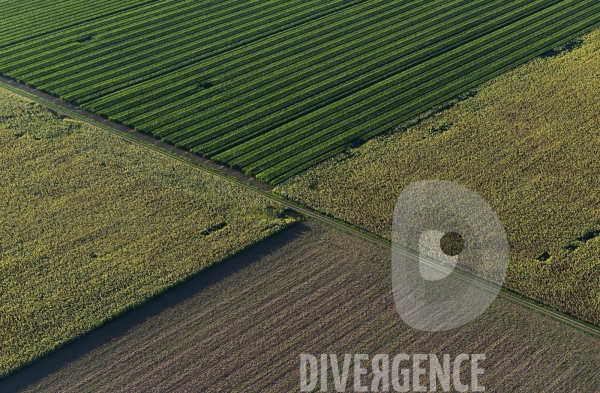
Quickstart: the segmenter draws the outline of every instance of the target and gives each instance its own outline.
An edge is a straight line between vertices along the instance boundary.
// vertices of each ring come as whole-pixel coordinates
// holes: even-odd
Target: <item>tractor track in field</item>
[[[273,193],[271,186],[246,175],[240,171],[232,169],[196,155],[148,135],[137,132],[132,129],[93,114],[64,101],[56,97],[32,88],[0,75],[0,86],[14,93],[36,102],[53,111],[83,122],[92,126],[101,128],[129,141],[149,148],[219,177],[227,181],[236,183],[250,192],[258,193],[299,213],[311,219],[386,249],[391,249],[391,242],[385,239],[341,221],[290,201]],[[535,301],[519,295],[504,287],[498,296],[513,303],[554,319],[564,324],[593,336],[600,337],[600,328],[569,315],[562,313]],[[406,253],[403,249],[395,251]]]

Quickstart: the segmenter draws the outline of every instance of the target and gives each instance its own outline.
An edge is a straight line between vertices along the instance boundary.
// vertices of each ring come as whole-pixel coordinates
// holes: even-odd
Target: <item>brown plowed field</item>
[[[30,381],[29,391],[62,392],[107,391],[283,392],[299,390],[299,354],[336,353],[340,358],[344,353],[389,354],[447,353],[453,357],[461,353],[486,353],[487,359],[480,364],[486,369],[479,382],[488,392],[531,391],[539,392],[596,391],[600,386],[598,378],[600,343],[597,339],[569,328],[546,317],[497,299],[490,309],[476,321],[460,329],[441,333],[425,333],[408,328],[398,317],[392,300],[389,255],[385,250],[308,220],[276,236],[185,284],[0,383],[0,390],[21,388]],[[335,391],[330,377],[329,391]],[[347,387],[352,386],[352,370]]]

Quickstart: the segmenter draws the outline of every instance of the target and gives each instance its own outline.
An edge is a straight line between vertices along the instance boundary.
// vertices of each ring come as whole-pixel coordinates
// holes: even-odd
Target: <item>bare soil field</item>
[[[465,327],[447,332],[427,333],[414,330],[403,324],[396,313],[391,292],[390,255],[383,249],[308,220],[283,232],[193,279],[0,383],[1,391],[58,392],[115,391],[282,392],[299,390],[299,355],[328,353],[342,356],[346,353],[383,354],[438,354],[483,353],[488,357],[481,365],[486,370],[479,382],[489,392],[549,392],[598,391],[600,384],[596,371],[600,366],[600,341],[546,317],[499,299],[478,319]],[[330,373],[329,391],[334,391]]]

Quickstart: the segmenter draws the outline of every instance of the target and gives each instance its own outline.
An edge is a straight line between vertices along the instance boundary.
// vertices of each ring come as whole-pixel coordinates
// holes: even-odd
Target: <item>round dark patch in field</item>
[[[441,249],[446,255],[453,256],[460,254],[464,248],[465,243],[463,237],[458,233],[452,231],[446,233],[440,240],[440,245]]]

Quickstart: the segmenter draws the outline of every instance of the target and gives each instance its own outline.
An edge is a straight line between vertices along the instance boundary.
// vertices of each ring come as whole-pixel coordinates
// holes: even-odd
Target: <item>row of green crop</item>
[[[87,108],[92,110],[97,113],[102,113],[102,111],[100,111],[93,107],[87,107]],[[142,95],[143,92],[136,92],[137,97],[138,96]],[[155,83],[155,81],[150,81],[150,83]],[[119,97],[114,98],[117,100],[119,100]],[[109,97],[111,97],[111,95],[106,96]],[[115,93],[118,94],[118,93],[119,92]],[[102,97],[101,100],[103,99]]]
[[[32,4],[26,1],[14,2],[11,4],[2,4],[0,10],[0,14],[4,19],[3,27],[17,27],[22,24],[29,22],[31,25],[26,27],[43,25],[52,20],[57,16],[57,12],[62,11],[68,16],[80,14],[84,6],[89,8],[89,4],[83,4],[75,0],[56,0],[51,2],[47,1],[37,1]],[[121,4],[117,5],[108,1],[100,1],[95,3],[93,11],[97,13],[103,13],[111,10],[123,8]],[[122,1],[125,6],[132,4],[140,3],[140,0],[134,1]],[[11,31],[11,34],[19,35],[19,31]],[[35,19],[31,18],[33,14]]]
[[[222,31],[222,24],[234,20],[250,20],[254,17],[258,18],[262,15],[268,15],[272,12],[277,12],[271,7],[266,7],[263,2],[259,9],[248,7],[244,7],[232,15],[228,10],[217,10],[212,14],[198,6],[182,15],[181,20],[173,20],[169,17],[169,24],[158,21],[158,25],[149,27],[155,30],[154,36],[146,34],[140,37],[133,28],[126,33],[131,34],[131,40],[125,40],[106,42],[103,37],[99,37],[98,49],[93,41],[82,47],[88,47],[88,53],[78,54],[62,58],[56,58],[56,54],[51,52],[47,54],[54,62],[48,67],[35,63],[19,69],[21,77],[40,85],[60,84],[68,89],[67,79],[71,84],[77,81],[68,78],[73,75],[78,75],[81,81],[92,75],[101,75],[112,69],[135,63],[142,59],[151,59],[154,55],[163,53],[175,46],[193,42],[200,42],[213,39],[213,35]],[[197,23],[198,19],[207,18],[207,23]]]
[[[416,108],[421,108],[423,103],[427,104],[441,93],[439,86],[455,91],[455,87],[459,85],[462,75],[470,75],[475,72],[486,76],[489,70],[485,68],[481,68],[481,64],[490,60],[495,61],[498,57],[494,54],[481,58],[466,70],[461,61],[457,67],[449,73],[447,69],[433,71],[434,76],[425,74],[413,87],[407,86],[402,86],[402,94],[398,94],[398,91],[390,91],[387,99],[378,105],[373,105],[372,110],[362,112],[348,118],[341,116],[345,120],[322,125],[318,123],[313,127],[306,128],[300,132],[278,142],[283,142],[283,146],[279,149],[272,145],[267,145],[253,158],[260,157],[259,159],[243,167],[248,174],[259,174],[281,163],[285,164],[285,159],[291,156],[296,157],[301,148],[310,153],[312,146],[328,145],[337,146],[338,137],[341,133],[344,143],[360,136],[363,129],[362,124],[370,119],[383,119],[385,114],[394,109],[398,102],[402,103],[402,112],[410,112]],[[373,103],[366,102],[356,106],[362,107]],[[493,62],[491,68],[496,66]],[[424,79],[427,83],[421,83]],[[267,152],[267,156],[261,155]]]
[[[220,14],[229,15],[230,9],[223,9],[216,6],[214,11],[198,4],[193,7],[173,9],[165,14],[159,14],[154,18],[150,18],[146,15],[142,15],[140,20],[135,23],[128,22],[125,28],[121,33],[108,39],[102,31],[90,30],[95,38],[84,45],[79,44],[71,36],[62,46],[52,50],[47,49],[35,56],[25,57],[19,62],[10,62],[6,71],[18,70],[20,78],[34,81],[39,84],[43,84],[62,79],[66,76],[92,70],[95,66],[108,64],[123,57],[121,51],[126,50],[131,53],[152,49],[169,40],[166,35],[173,33],[182,36],[190,34],[200,29],[205,29],[205,24],[192,24],[193,30],[187,30],[182,27],[191,24],[203,17],[213,19],[218,18]]]
[[[73,42],[75,36],[83,36],[85,28],[94,33],[110,31],[112,29],[118,29],[123,26],[123,21],[129,20],[130,18],[135,19],[137,14],[153,12],[151,11],[157,7],[157,3],[150,2],[138,7],[134,7],[102,17],[89,20],[82,20],[77,23],[59,28],[46,34],[29,38],[22,41],[2,48],[0,51],[3,55],[1,60],[12,62],[18,61],[25,57],[37,56],[35,58],[41,57],[40,48],[44,48],[44,52],[61,46],[69,42]],[[116,24],[120,21],[120,25]]]
[[[314,88],[289,96],[290,101],[311,105],[316,105],[336,98],[348,91],[352,91],[373,83],[379,79],[385,79],[443,52],[458,46],[467,40],[476,38],[478,34],[485,32],[488,27],[496,23],[495,16],[509,17],[506,9],[494,7],[491,12],[486,13],[487,17],[482,16],[474,24],[472,19],[467,22],[460,23],[450,19],[452,27],[437,34],[430,35],[434,31],[440,29],[440,24],[434,24],[434,30],[425,30],[415,36],[409,36],[397,42],[396,48],[386,47],[380,48],[384,55],[376,56],[370,61],[357,58],[357,65],[351,69],[332,70],[333,77],[320,83],[315,83]],[[251,130],[244,128],[227,136],[230,142],[244,135],[251,137],[255,132],[260,133],[260,129]],[[217,138],[217,134],[207,135],[198,134],[198,137],[204,137],[208,140],[214,140],[208,150],[215,148],[223,141]],[[282,107],[265,106],[263,110],[277,111],[281,115],[285,114],[279,111],[290,104],[286,101],[281,99],[278,104]],[[319,94],[326,87],[334,87],[323,94]],[[297,112],[300,108],[296,105],[292,112]],[[195,149],[195,150],[206,154],[206,150]],[[339,83],[349,78],[349,83]],[[190,143],[184,147],[196,147]],[[486,8],[475,11],[479,14]],[[255,140],[269,136],[265,134]],[[487,18],[493,21],[484,23]],[[476,25],[476,27],[468,26],[468,24]],[[275,119],[269,118],[269,123]],[[465,27],[472,27],[472,31]],[[293,121],[287,125],[294,125]],[[226,161],[234,157],[227,157]],[[198,142],[199,138],[193,141]]]
[[[497,35],[488,34],[479,40],[472,42],[461,47],[449,45],[447,42],[441,41],[429,48],[431,56],[427,56],[422,59],[420,55],[426,52],[409,50],[410,55],[405,58],[408,66],[402,67],[392,63],[391,67],[398,70],[397,75],[386,78],[379,84],[367,89],[360,90],[357,94],[350,96],[346,99],[340,99],[330,105],[312,112],[307,116],[288,123],[284,126],[253,139],[248,143],[235,148],[215,157],[217,160],[228,162],[239,156],[249,153],[255,154],[260,146],[294,132],[301,128],[318,122],[331,113],[336,114],[344,113],[349,104],[363,100],[369,99],[373,96],[379,96],[387,86],[396,86],[407,81],[414,83],[414,78],[423,70],[430,68],[443,66],[455,56],[471,52],[481,45],[492,43]],[[236,165],[242,166],[248,164],[247,157],[243,157],[241,161],[234,161]],[[544,19],[543,14],[537,14],[532,19],[528,19],[527,23],[537,19]],[[363,78],[369,82],[371,75],[365,72]],[[504,13],[502,17],[505,20],[511,17],[509,13]],[[518,25],[512,24],[511,29],[518,29]],[[444,52],[448,53],[439,57],[434,56]],[[453,48],[459,48],[451,53],[447,51]],[[325,97],[314,97],[318,100],[323,100]],[[239,132],[249,133],[249,130],[245,129]],[[485,23],[479,27],[486,28]],[[464,32],[469,35],[468,31]]]
[[[255,119],[263,117],[265,111],[277,110],[300,99],[292,94],[298,91],[306,97],[317,94],[321,89],[325,89],[331,86],[321,82],[330,79],[344,79],[352,76],[350,70],[365,64],[364,58],[371,59],[370,63],[384,64],[403,55],[398,53],[399,50],[409,54],[408,44],[414,51],[422,42],[409,35],[400,41],[387,31],[383,30],[363,38],[364,44],[359,43],[355,46],[359,49],[344,48],[340,57],[322,63],[318,63],[316,67],[302,69],[301,66],[304,62],[291,71],[302,70],[293,76],[284,75],[289,70],[282,70],[284,80],[289,82],[284,89],[273,89],[279,87],[268,82],[268,78],[264,79],[265,87],[256,93],[253,98],[262,97],[264,102],[258,101],[251,101],[244,106],[242,100],[226,102],[223,106],[215,107],[206,116],[213,123],[218,123],[227,112],[227,116],[236,113],[240,113],[248,108],[258,108],[262,114],[255,113]],[[181,141],[192,133],[184,130],[180,133],[171,137],[174,142]],[[424,19],[432,26],[441,26],[437,21],[446,15]],[[418,31],[425,30],[424,24],[412,26],[407,32],[411,30]],[[231,118],[240,119],[238,123],[243,121],[244,117],[232,115]],[[203,128],[208,129],[212,123],[202,123]],[[194,119],[186,119],[187,124],[194,124]],[[459,8],[456,15],[461,15],[465,11]],[[359,73],[364,72],[366,67],[358,68]],[[202,130],[196,128],[195,133],[199,134]],[[276,108],[275,103],[279,103],[282,107]],[[221,114],[221,118],[215,116],[217,112]],[[376,39],[380,35],[384,37],[380,39]],[[208,135],[209,140],[214,136]],[[278,94],[269,94],[276,91]],[[236,108],[232,113],[231,108]]]
[[[311,132],[307,133],[309,134],[313,133]],[[296,133],[295,135],[297,135]],[[285,153],[285,152],[284,151],[284,153]]]
[[[318,55],[322,59],[328,58],[326,53],[336,49],[335,45],[349,42],[361,32],[377,30],[377,23],[384,27],[394,22],[384,19],[394,12],[379,12],[375,9],[369,10],[370,18],[359,18],[352,16],[352,20],[346,19],[327,24],[328,20],[323,20],[324,24],[322,29],[316,29],[294,37],[290,39],[288,35],[284,34],[272,37],[274,45],[265,47],[263,51],[249,51],[246,56],[235,56],[227,54],[213,58],[206,62],[199,63],[198,66],[205,71],[201,74],[211,78],[218,84],[213,90],[204,92],[204,97],[222,97],[214,91],[225,91],[232,87],[243,87],[248,88],[249,84],[257,86],[257,80],[268,74],[275,76],[277,71],[290,65],[299,63],[305,58],[315,61]],[[128,107],[134,105],[129,114],[134,115],[146,116],[158,117],[153,113],[149,113],[148,106],[160,107],[160,111],[164,111],[168,105],[177,105],[177,114],[192,109],[188,106],[183,107],[176,102],[172,95],[161,96],[159,86],[155,94],[156,100],[141,102],[138,108],[131,101],[121,105]],[[192,74],[184,80],[188,84],[193,83],[199,79]],[[206,105],[206,101],[199,96],[196,102]],[[175,112],[169,111],[169,117],[173,116]],[[120,118],[119,111],[115,110],[116,115]],[[135,122],[143,127],[145,123]],[[183,100],[190,100],[186,96]]]
[[[249,26],[242,26],[238,28],[227,29],[202,45],[192,42],[180,47],[176,46],[164,53],[157,55],[152,58],[142,60],[110,73],[111,79],[104,75],[77,81],[77,86],[71,86],[62,94],[66,99],[73,100],[83,103],[88,102],[98,97],[150,79],[159,77],[182,68],[188,65],[247,44],[316,19],[329,13],[334,12],[334,8],[349,7],[347,3],[340,0],[333,4],[311,3],[311,6],[304,5],[296,14],[289,14],[284,18],[280,15],[267,16],[260,22],[249,22]],[[337,5],[333,8],[327,8],[331,5]],[[255,26],[251,29],[247,29],[250,25]],[[60,89],[54,89],[60,94]],[[285,10],[286,13],[293,10]]]
[[[181,118],[191,113],[198,113],[202,108],[189,105],[178,105],[178,103],[170,99],[173,97],[169,97],[165,99],[171,101],[173,107],[183,107],[185,108],[164,118],[160,118],[163,120],[162,125],[170,122],[169,118]],[[202,98],[202,95],[195,95],[192,97],[185,97],[185,94],[182,94],[184,100],[183,104],[193,104]],[[144,124],[137,124],[140,129],[144,129],[146,131],[156,129],[156,127],[161,125],[161,123],[153,124],[148,126]],[[211,101],[210,106],[213,107],[215,101],[223,99],[224,95],[220,94],[219,95],[211,95],[216,98]],[[123,120],[118,114],[112,117],[116,119]],[[232,94],[233,97],[242,97],[237,91],[236,94]],[[207,92],[204,96],[210,96],[211,94]],[[160,131],[157,135],[164,135]],[[256,87],[252,86],[248,89],[253,89]],[[130,124],[135,124],[138,122],[130,122]],[[223,85],[218,85],[221,90]],[[206,105],[207,101],[202,103]],[[206,117],[210,117],[207,113]],[[230,106],[234,106],[232,103]]]
[[[49,59],[48,53],[53,53],[53,57],[62,52],[52,52],[57,49],[73,43],[75,37],[82,36],[85,28],[90,34],[102,36],[105,40],[110,41],[114,38],[123,37],[124,31],[139,29],[142,34],[149,23],[160,22],[159,16],[164,15],[163,21],[167,22],[169,18],[178,16],[178,11],[184,13],[190,9],[190,5],[177,5],[154,2],[125,12],[115,14],[109,17],[91,21],[82,25],[62,29],[61,31],[38,38],[4,48],[0,52],[3,56],[0,60],[2,66],[9,63],[19,65],[19,61],[26,58],[36,62]],[[86,47],[79,46],[73,48],[81,49]]]
[[[11,42],[27,36],[35,34],[34,32],[47,29],[54,22],[53,18],[58,10],[62,9],[67,15],[70,14],[81,18],[82,11],[86,6],[80,2],[72,1],[64,1],[57,4],[53,4],[52,8],[56,7],[53,14],[48,15],[50,9],[49,4],[38,3],[37,7],[33,6],[28,7],[26,5],[15,2],[13,6],[19,4],[19,10],[11,10],[6,7],[2,7],[0,11],[0,16],[3,21],[1,28],[6,31],[2,38],[2,42]],[[116,7],[107,2],[96,4],[96,11],[101,13],[108,12]],[[31,17],[35,14],[35,18]],[[61,19],[65,16],[61,15]]]
[[[309,98],[315,102],[323,102],[323,97],[318,95],[322,90],[333,86],[339,94],[344,94],[348,91],[352,91],[356,86],[349,86],[342,83],[345,79],[357,78],[351,82],[359,83],[361,79],[368,84],[372,83],[379,78],[364,78],[372,69],[376,69],[380,76],[384,75],[389,77],[391,73],[398,72],[424,60],[428,58],[428,50],[423,50],[436,41],[435,37],[430,41],[421,42],[409,36],[406,42],[413,42],[413,44],[404,46],[404,42],[399,42],[398,48],[382,48],[389,55],[377,58],[373,61],[367,62],[358,58],[358,66],[351,69],[343,67],[338,70],[332,69],[334,77],[322,83],[314,83],[316,87],[303,90],[295,94],[287,95],[290,102],[304,102]],[[260,112],[255,114],[258,119],[272,112],[280,111],[288,105],[288,101],[283,99],[267,106],[266,102]],[[211,140],[220,135],[221,131],[215,130],[214,134],[203,135],[199,134],[187,141],[183,141],[181,145],[190,148],[196,147],[193,143],[201,143],[202,139]],[[458,40],[460,36],[455,36],[454,32],[463,30],[464,25],[457,24],[455,30],[444,34]],[[449,50],[456,44],[444,43],[436,45],[443,50]],[[329,97],[338,98],[335,91],[328,91]],[[465,30],[462,35],[469,36],[471,32]],[[486,27],[477,22],[478,28]],[[501,14],[504,10],[494,10]],[[368,77],[374,77],[370,73]],[[314,101],[315,98],[322,101]]]
[[[298,56],[310,56],[311,52],[317,53],[327,51],[338,42],[334,38],[340,38],[347,42],[363,25],[373,30],[377,28],[374,24],[389,15],[386,8],[394,6],[384,2],[383,6],[365,11],[364,7],[354,7],[350,13],[337,13],[302,27],[303,33],[295,35],[292,41],[286,33],[276,35],[268,39],[259,41],[256,45],[250,45],[237,51],[214,57],[167,76],[90,103],[87,107],[99,113],[110,113],[122,122],[142,114],[149,114],[150,109],[160,107],[161,111],[171,111],[168,107],[171,102],[177,108],[182,108],[181,103],[175,102],[180,98],[186,99],[186,88],[194,89],[199,81],[199,75],[207,81],[216,78],[227,81],[216,88],[222,90],[228,84],[240,85],[247,81],[255,80],[255,76],[251,71],[264,65],[263,72],[280,67],[287,62],[296,62]],[[214,88],[211,92],[203,91],[205,96],[214,94]],[[357,12],[363,12],[362,18],[357,18]],[[373,13],[373,17],[366,17]],[[371,3],[365,3],[366,7]]]
[[[437,91],[429,95],[430,100],[422,100],[422,105],[410,112],[404,112],[403,116],[396,112],[388,119],[388,123],[373,129],[371,124],[367,123],[361,128],[345,134],[336,140],[330,140],[326,143],[316,147],[308,159],[302,160],[297,156],[289,160],[295,162],[291,163],[282,162],[276,167],[272,167],[267,171],[260,173],[257,177],[274,185],[278,184],[311,167],[347,150],[352,142],[359,138],[363,140],[367,140],[393,128],[400,123],[416,116],[430,108],[456,96],[458,92],[465,91],[509,70],[520,64],[537,56],[545,50],[554,47],[568,39],[578,36],[580,32],[568,37],[563,37],[540,50],[532,52],[529,56],[520,59],[504,67],[496,69],[493,73],[487,74],[476,80],[469,80],[465,83],[461,84],[455,89],[447,89],[447,94]]]
[[[90,2],[82,2],[75,0],[66,0],[61,3],[55,2],[51,4],[35,0],[27,2],[22,1],[14,2],[10,5],[4,5],[0,11],[0,18],[3,22],[0,26],[0,48],[9,45],[41,35],[63,29],[67,25],[79,23],[84,20],[106,17],[129,9],[146,4],[150,1],[132,0],[125,0],[117,2],[102,0]]]
[[[267,2],[206,3],[204,10],[197,2],[184,2],[185,11],[166,1],[164,15],[159,4],[125,22],[121,14],[105,20],[112,30],[93,22],[92,30],[99,40],[81,44],[74,42],[75,27],[54,40],[49,36],[0,51],[0,71],[72,100],[87,108],[168,140],[193,152],[238,167],[262,179],[275,183],[345,148],[350,140],[370,137],[436,104],[441,97],[448,98],[512,65],[521,62],[546,45],[593,23],[599,11],[592,1],[558,0],[503,0],[492,3],[481,0],[386,2],[343,1],[306,3],[299,0],[291,3]],[[198,83],[208,81],[216,84],[210,89],[199,88]],[[202,15],[208,19],[196,25],[190,23]]]
[[[193,89],[190,88],[189,90],[177,93],[184,97],[188,95],[187,93]],[[118,114],[111,117],[121,120],[122,120]],[[172,105],[176,105],[176,103],[174,101]],[[168,99],[171,99],[173,97],[168,97]],[[190,98],[185,98],[188,99],[192,99]],[[209,94],[211,93],[207,93],[205,94]],[[196,96],[193,97],[196,98]],[[135,124],[135,123],[136,122],[132,123]],[[190,109],[191,111],[191,108]]]
[[[212,98],[199,102],[201,97],[192,97],[184,98],[190,105],[184,106],[170,100],[171,97],[165,97],[165,101],[171,101],[170,106],[183,108],[175,112],[169,113],[159,117],[153,114],[145,115],[157,119],[151,123],[142,123],[134,122],[138,127],[154,130],[158,135],[162,135],[157,127],[169,124],[174,119],[185,119],[186,116],[195,114],[204,108],[213,108],[213,112],[219,109],[221,114],[230,107],[236,107],[236,103],[227,100],[239,100],[249,94],[249,98],[262,96],[273,90],[273,84],[280,84],[284,77],[290,87],[294,80],[300,79],[317,74],[309,66],[320,63],[320,68],[329,68],[323,63],[335,64],[340,62],[343,57],[350,58],[355,54],[349,53],[357,47],[370,50],[367,45],[375,46],[396,40],[393,34],[394,28],[399,28],[399,24],[394,18],[380,22],[377,26],[370,26],[363,30],[357,30],[343,36],[338,42],[334,41],[323,45],[323,51],[316,47],[305,52],[298,53],[289,58],[284,58],[279,64],[273,63],[264,68],[260,68],[258,64],[253,64],[249,60],[245,69],[250,69],[252,72],[240,72],[239,77],[237,73],[232,75],[232,79],[218,85],[219,93],[211,96],[210,91],[204,94]],[[426,19],[430,14],[425,11],[415,8],[417,14]],[[369,39],[381,39],[371,45]],[[217,109],[216,104],[227,102]],[[327,47],[333,47],[331,51],[326,50]],[[230,85],[233,89],[225,91]],[[311,56],[314,51],[318,56]],[[284,68],[291,63],[292,67]],[[405,14],[405,18],[409,18],[409,14]],[[359,40],[353,41],[355,36]],[[297,72],[304,72],[303,76]],[[411,23],[415,18],[410,18]],[[366,46],[363,48],[361,42]]]
[[[177,64],[191,57],[205,55],[216,49],[231,42],[236,39],[242,39],[271,30],[272,28],[293,20],[298,17],[298,13],[307,11],[305,5],[299,4],[294,7],[288,8],[279,6],[275,9],[267,9],[257,14],[252,10],[243,10],[245,23],[239,25],[235,28],[225,30],[219,25],[209,29],[196,29],[196,34],[183,36],[177,41],[166,40],[163,44],[153,48],[149,51],[124,49],[113,54],[113,60],[105,63],[99,63],[92,67],[83,71],[77,68],[71,70],[76,76],[65,74],[59,74],[55,80],[51,74],[48,83],[38,83],[35,79],[31,81],[46,89],[53,90],[69,99],[79,99],[99,90],[107,84],[114,84],[116,80],[127,81],[137,77],[147,69],[160,69]],[[285,19],[276,17],[271,13],[281,11],[287,14]]]
[[[361,30],[344,44],[340,43],[337,47],[330,51],[319,51],[316,56],[310,57],[300,53],[296,56],[299,61],[295,61],[288,67],[276,66],[273,71],[264,72],[259,69],[260,74],[252,74],[251,83],[244,85],[231,81],[234,87],[239,84],[240,86],[196,105],[193,112],[186,111],[190,113],[200,113],[196,116],[187,117],[184,111],[175,112],[172,116],[159,119],[151,125],[153,132],[162,137],[168,134],[162,132],[161,125],[166,125],[171,133],[182,129],[182,132],[168,136],[171,141],[178,142],[202,131],[201,129],[187,130],[187,126],[196,124],[204,118],[211,121],[202,123],[202,129],[209,129],[214,124],[220,124],[229,119],[238,119],[243,122],[244,117],[236,114],[247,111],[249,107],[260,108],[267,111],[269,103],[280,98],[287,102],[293,99],[289,94],[309,86],[315,89],[322,87],[321,81],[335,75],[343,78],[346,71],[363,62],[362,55],[375,60],[382,56],[388,56],[411,40],[407,39],[399,40],[392,34],[394,30],[405,24],[411,28],[407,30],[421,31],[423,25],[418,22],[426,21],[434,27],[438,18],[417,12],[417,16],[408,19],[403,23],[399,23],[392,19],[383,27],[376,29],[372,34],[363,35]],[[456,14],[460,15],[463,10],[457,7]],[[183,119],[174,122],[173,119]]]
[[[445,56],[452,61],[439,63],[438,59],[430,64],[424,64],[422,68],[428,70],[421,73],[418,68],[410,71],[404,80],[399,80],[390,88],[365,102],[359,102],[347,108],[342,115],[333,115],[329,117],[327,122],[314,123],[300,132],[296,132],[284,140],[286,147],[265,145],[266,150],[274,153],[255,162],[251,165],[235,163],[244,167],[251,173],[261,172],[281,161],[282,157],[289,156],[295,147],[293,143],[301,142],[304,147],[309,147],[348,129],[352,129],[362,122],[369,118],[379,118],[397,106],[397,102],[408,103],[423,96],[427,92],[435,92],[439,86],[446,86],[458,79],[463,75],[473,71],[483,72],[482,64],[490,64],[492,68],[498,59],[511,51],[515,42],[522,42],[518,38],[534,32],[539,35],[539,29],[549,22],[545,20],[534,24],[527,23],[523,29],[507,35],[505,31],[499,31],[499,39],[490,44],[482,45],[478,48],[461,56],[451,52]],[[410,107],[406,104],[402,104],[402,111]],[[345,113],[357,113],[346,118]]]
[[[488,72],[486,68],[481,68],[482,64],[492,63],[499,58],[497,51],[505,52],[507,49],[506,42],[510,42],[523,32],[519,31],[508,36],[503,35],[504,40],[495,42],[494,48],[482,47],[478,44],[478,48],[461,56],[451,52],[445,57],[452,62],[436,61],[411,70],[403,80],[397,80],[387,89],[379,94],[371,96],[367,101],[358,102],[343,112],[338,112],[328,117],[326,121],[317,122],[273,143],[265,145],[250,156],[251,164],[234,162],[242,167],[249,173],[254,174],[262,172],[275,165],[296,152],[300,144],[305,149],[326,142],[340,133],[355,129],[364,121],[371,118],[380,118],[402,102],[402,111],[411,111],[414,100],[422,100],[427,93],[434,94],[439,91],[439,86],[450,86],[463,75],[467,75],[472,72]],[[348,112],[354,115],[347,116]],[[481,56],[484,52],[489,54]]]
[[[236,157],[248,152],[255,155],[258,147],[273,140],[286,135],[286,132],[290,133],[295,132],[298,128],[318,121],[323,117],[330,113],[341,112],[344,110],[346,104],[341,100],[329,107],[324,108],[311,114],[310,118],[300,119],[294,123],[286,124],[287,131],[284,133],[282,129],[268,133],[252,140],[249,143],[233,149],[222,155],[215,157],[216,159],[224,161],[229,161]],[[362,98],[368,98],[373,94],[380,94],[371,90],[365,90],[360,94],[350,98],[357,100],[362,94]],[[474,48],[475,43],[459,49],[460,52],[467,53]],[[246,161],[249,157],[244,157],[241,162],[236,162],[237,165],[246,165],[250,162]],[[437,65],[443,66],[444,58],[437,59]],[[392,80],[387,81],[393,83],[403,83],[403,80]],[[410,72],[408,78],[413,76]],[[487,37],[488,42],[491,37]]]
[[[66,82],[64,79],[59,79],[61,78],[56,79],[56,75],[51,73],[48,78],[55,83],[60,83],[69,82],[69,83],[73,80],[70,76]],[[28,81],[39,84],[40,80],[33,80],[32,82],[30,77]],[[47,90],[52,90],[52,86],[41,86],[44,88],[49,89]],[[245,9],[244,7],[245,12],[251,13],[252,9],[248,10],[246,6]],[[77,79],[83,79],[84,75],[85,74],[80,74]],[[98,69],[93,69],[88,72],[88,74],[93,71],[98,73]],[[74,71],[71,69],[66,69],[65,72],[69,73]],[[114,64],[110,64],[105,67],[114,67]],[[41,72],[44,73],[47,71],[42,69]],[[43,53],[45,57],[49,54]],[[39,47],[37,51],[38,53],[40,52]],[[58,66],[62,66],[62,64],[57,64]],[[107,71],[110,71],[110,68],[107,68]],[[208,17],[212,16],[209,14],[210,15],[205,15]],[[165,23],[165,27],[169,25]],[[51,62],[52,58],[50,55],[50,60]],[[219,28],[222,30],[222,26]],[[135,32],[136,31],[131,32],[134,34]],[[143,50],[141,53],[144,54]],[[119,57],[123,57],[122,55]],[[209,22],[210,24],[210,19]]]
[[[513,45],[501,48],[493,59],[479,67],[473,64],[471,73],[463,76],[446,85],[441,89],[435,89],[426,96],[417,98],[418,101],[411,105],[415,110],[408,114],[409,117],[421,112],[425,109],[440,102],[440,98],[446,99],[489,78],[535,56],[561,42],[594,26],[598,25],[598,14],[600,6],[594,4],[590,1],[585,3],[589,6],[584,10],[551,24],[543,23],[536,25],[537,29],[531,29],[531,34],[515,41]],[[406,112],[407,106],[403,105],[398,109],[385,112],[385,116],[376,117],[372,120],[362,124],[360,128],[351,129],[326,141],[310,149],[306,150],[307,143],[303,141],[298,146],[302,146],[302,152],[292,157],[279,162],[275,165],[257,174],[257,178],[274,183],[281,182],[301,170],[306,169],[306,164],[316,159],[323,160],[323,154],[349,142],[359,136],[372,136],[373,134],[365,131],[385,127],[390,128],[402,119],[402,112]],[[517,45],[522,47],[515,51]]]
[[[299,44],[280,39],[287,34],[280,33],[270,37],[236,49],[223,55],[219,55],[184,68],[176,72],[166,75],[162,78],[149,81],[97,99],[88,104],[94,110],[103,110],[122,102],[128,102],[133,99],[159,89],[168,89],[167,92],[174,92],[173,86],[197,78],[198,74],[210,69],[217,71],[228,70],[242,58],[250,54],[259,53],[269,50],[273,53],[285,50],[290,44]],[[367,7],[372,8],[368,2],[358,6],[303,25],[298,28],[301,33],[295,32],[296,34],[304,36],[307,31],[315,30],[320,31],[329,23],[336,24],[345,18],[354,18]]]
[[[258,98],[265,98],[267,94],[272,100],[276,100],[278,96],[284,96],[306,86],[321,87],[320,82],[336,72],[343,78],[345,71],[353,67],[355,63],[365,62],[359,57],[368,52],[370,53],[364,57],[376,59],[387,55],[401,45],[405,39],[399,41],[393,34],[395,28],[399,28],[405,24],[409,27],[405,34],[410,34],[411,30],[418,31],[424,27],[416,22],[428,21],[428,24],[435,25],[436,20],[442,16],[435,17],[443,10],[435,9],[427,13],[417,12],[418,17],[409,18],[405,19],[404,23],[391,21],[371,34],[358,35],[358,39],[339,46],[330,52],[324,53],[318,56],[301,61],[290,67],[280,69],[261,78],[259,73],[252,83],[240,86],[217,96],[213,99],[205,101],[201,104],[211,108],[211,112],[201,112],[214,121],[217,114],[222,114],[234,107],[238,111],[243,109],[244,97],[248,96],[250,103],[246,105],[258,106],[258,102],[250,101]],[[193,119],[185,119],[186,124],[195,124]],[[285,85],[285,89],[277,89],[283,80]],[[456,13],[464,12],[462,8],[456,7]],[[176,117],[181,118],[187,114],[180,112]],[[164,121],[153,126],[158,126],[168,123]],[[269,95],[273,92],[277,93],[273,95]],[[169,126],[177,126],[176,123]]]

